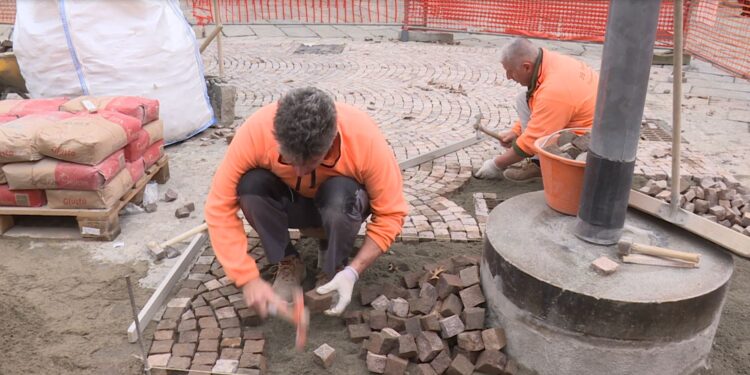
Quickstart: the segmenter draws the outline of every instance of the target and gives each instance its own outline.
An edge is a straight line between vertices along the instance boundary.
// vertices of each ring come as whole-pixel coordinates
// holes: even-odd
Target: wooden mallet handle
[[[660,247],[636,243],[630,243],[630,251],[634,253],[639,253],[643,254],[676,259],[682,260],[695,263],[699,263],[700,259],[700,254],[686,252],[668,249]]]

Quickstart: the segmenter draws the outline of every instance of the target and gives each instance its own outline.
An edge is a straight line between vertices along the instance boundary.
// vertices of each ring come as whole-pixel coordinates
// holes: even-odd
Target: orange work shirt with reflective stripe
[[[247,254],[247,238],[242,221],[237,215],[239,208],[237,186],[243,174],[252,169],[261,168],[269,170],[293,189],[297,186],[297,177],[292,166],[281,162],[278,144],[273,134],[273,121],[277,108],[277,102],[259,109],[239,128],[215,174],[205,207],[205,215],[214,252],[226,271],[227,276],[239,286],[260,276],[254,260]],[[372,215],[366,234],[385,252],[401,231],[408,208],[403,192],[403,184],[400,169],[390,148],[375,122],[365,112],[345,104],[337,103],[336,107],[339,153],[331,164],[326,161],[315,170],[315,179],[310,175],[303,176],[297,192],[305,197],[313,198],[319,186],[330,177],[343,176],[352,178],[364,186],[369,196]]]
[[[542,63],[539,69],[536,89],[529,100],[529,105],[531,113],[526,129],[522,131],[520,120],[515,123],[512,130],[517,136],[516,144],[524,153],[534,156],[537,152],[533,144],[537,139],[564,128],[591,127],[593,124],[599,76],[593,69],[583,62],[568,56],[543,49]]]

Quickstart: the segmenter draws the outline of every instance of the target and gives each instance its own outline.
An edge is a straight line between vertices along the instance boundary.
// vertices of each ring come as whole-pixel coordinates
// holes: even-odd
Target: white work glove
[[[474,173],[474,177],[481,179],[501,179],[503,175],[503,169],[497,167],[495,163],[494,158],[485,161],[480,169]]]
[[[345,269],[337,273],[331,281],[324,285],[317,288],[316,291],[319,294],[326,294],[335,291],[338,293],[338,301],[336,305],[324,312],[326,315],[333,316],[338,316],[343,313],[345,309],[351,300],[354,285],[358,279],[358,274],[356,270],[350,266],[346,266]]]

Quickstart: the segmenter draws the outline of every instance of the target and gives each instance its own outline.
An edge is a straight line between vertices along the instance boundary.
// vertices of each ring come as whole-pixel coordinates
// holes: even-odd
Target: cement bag
[[[75,96],[136,96],[159,100],[160,118],[164,121],[166,142],[170,144],[187,138],[204,130],[215,122],[208,96],[203,70],[202,61],[192,29],[182,14],[177,0],[154,1],[150,0],[106,1],[74,0],[16,1],[17,13],[13,35],[14,51],[32,97]]]
[[[0,164],[0,185],[5,184],[7,184],[7,179],[2,169],[4,165]]]
[[[36,139],[39,132],[43,129],[56,126],[62,120],[75,116],[64,112],[50,112],[48,113],[31,115],[0,125],[0,163],[5,163],[40,160],[43,156],[38,150]]]
[[[48,157],[36,162],[14,163],[5,165],[3,169],[7,178],[8,184],[11,189],[54,189],[77,190],[99,190],[118,173],[125,168],[124,154],[121,149],[97,165],[93,166],[60,161]]]
[[[38,207],[46,205],[45,193],[44,190],[21,190],[11,191],[8,185],[0,185],[0,206]]]
[[[46,190],[49,208],[94,209],[105,209],[113,207],[130,189],[134,185],[130,174],[127,170],[123,169],[101,190],[94,191],[72,190]]]
[[[158,141],[150,146],[145,152],[143,156],[145,167],[147,169],[156,163],[164,154],[164,141]]]
[[[148,147],[152,145],[156,142],[163,139],[163,123],[158,120],[144,126],[138,133],[138,138],[134,141],[128,144],[124,149],[126,161],[131,162],[141,158]]]
[[[158,100],[139,97],[127,96],[107,96],[101,97],[83,96],[71,100],[61,105],[60,110],[73,113],[86,112],[92,112],[84,106],[84,101],[87,101],[94,111],[109,111],[116,112],[137,118],[143,124],[153,122],[159,118],[159,104]]]
[[[126,168],[129,172],[131,176],[132,182],[137,183],[145,174],[145,164],[143,158],[141,158],[133,162],[126,162]]]
[[[48,112],[54,112],[59,111],[60,106],[69,100],[66,98],[50,98],[48,99],[36,99],[4,100],[0,101],[0,115],[5,116],[10,116],[21,117],[33,114]]]
[[[137,138],[137,134],[141,127],[140,122],[135,118],[114,112],[101,112],[94,114],[81,114],[45,127],[38,132],[36,144],[41,154],[57,159],[88,165],[96,165],[112,154]]]

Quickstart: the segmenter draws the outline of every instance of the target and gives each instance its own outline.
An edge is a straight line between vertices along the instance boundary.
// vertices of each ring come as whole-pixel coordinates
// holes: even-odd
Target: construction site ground
[[[510,126],[515,117],[512,102],[522,88],[507,79],[499,63],[501,48],[510,38],[485,35],[455,34],[455,45],[398,42],[398,27],[264,25],[260,26],[229,26],[224,30],[225,78],[238,89],[235,126],[258,108],[273,101],[290,88],[310,85],[320,87],[339,99],[368,111],[380,124],[399,161],[404,160],[473,136],[472,119],[481,112],[484,126],[497,130]],[[228,145],[223,137],[212,137],[213,129],[166,150],[170,158],[171,180],[159,188],[161,195],[170,187],[180,194],[176,202],[159,202],[157,212],[122,216],[122,234],[113,242],[89,242],[67,239],[3,238],[0,243],[0,312],[3,359],[0,363],[1,374],[139,374],[138,346],[127,343],[126,330],[132,318],[124,276],[133,276],[137,305],[142,306],[176,260],[170,259],[154,265],[145,251],[147,241],[164,241],[202,222],[203,205],[215,169]],[[540,180],[519,184],[502,181],[479,181],[470,177],[471,169],[497,151],[497,143],[489,140],[404,171],[404,188],[412,210],[406,228],[424,225],[420,217],[441,207],[453,207],[465,220],[430,220],[428,230],[436,235],[448,232],[449,240],[394,244],[392,251],[377,261],[359,283],[396,281],[404,269],[414,270],[435,259],[462,253],[480,254],[479,222],[464,215],[474,215],[472,192],[497,193],[499,200],[542,188]],[[732,174],[745,185],[750,185],[750,84],[695,58],[685,72],[683,118],[684,157],[690,159],[682,172],[693,174]],[[316,316],[312,321],[307,354],[293,355],[293,328],[280,322],[269,322],[266,327],[270,373],[325,373],[313,363],[311,350],[325,342],[337,349],[340,356],[330,372],[342,374],[365,373],[364,361],[357,358],[359,345],[349,342],[341,320]],[[750,374],[750,262],[736,257],[735,270],[711,357],[712,369],[701,374]],[[635,173],[669,173],[669,157],[657,157],[652,150],[669,146],[672,98],[671,66],[653,66],[644,116],[661,124],[642,142]],[[598,69],[602,53],[602,45],[536,40],[543,47],[578,57]],[[203,54],[207,74],[218,74],[214,44]],[[176,219],[173,211],[187,202],[194,202],[197,210],[187,219]],[[314,255],[314,242],[302,239],[303,254]]]

